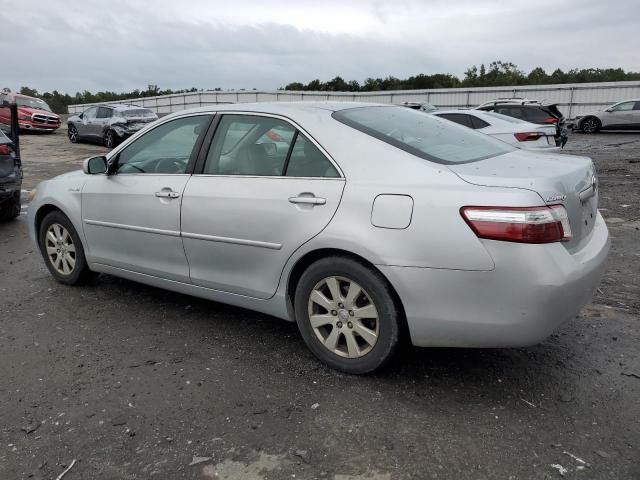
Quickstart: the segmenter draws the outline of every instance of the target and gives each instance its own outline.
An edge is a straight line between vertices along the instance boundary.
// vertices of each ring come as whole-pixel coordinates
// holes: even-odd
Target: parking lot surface
[[[364,479],[639,479],[640,469],[640,134],[572,135],[565,152],[594,158],[600,179],[600,205],[613,237],[607,272],[591,304],[540,345],[529,348],[493,350],[405,348],[391,366],[376,375],[361,377],[340,374],[318,363],[303,344],[295,325],[249,311],[169,292],[104,275],[88,287],[68,287],[55,283],[27,236],[26,215],[0,228],[0,479],[54,479],[74,462],[64,479],[316,479],[355,480]],[[23,135],[24,189],[31,190],[40,181],[79,167],[85,157],[107,151],[102,146],[69,144],[64,129],[53,135]]]

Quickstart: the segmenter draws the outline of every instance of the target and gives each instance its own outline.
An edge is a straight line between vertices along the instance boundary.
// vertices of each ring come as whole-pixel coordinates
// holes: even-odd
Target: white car
[[[431,114],[474,129],[521,149],[550,152],[557,151],[561,148],[556,145],[555,137],[556,133],[556,125],[547,126],[535,124],[493,112],[474,110],[440,110],[432,112]]]

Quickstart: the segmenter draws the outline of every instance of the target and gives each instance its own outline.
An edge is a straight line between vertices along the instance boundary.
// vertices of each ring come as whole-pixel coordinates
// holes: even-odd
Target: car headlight
[[[28,201],[31,202],[36,197],[37,193],[37,189],[35,188],[29,192],[28,197]]]

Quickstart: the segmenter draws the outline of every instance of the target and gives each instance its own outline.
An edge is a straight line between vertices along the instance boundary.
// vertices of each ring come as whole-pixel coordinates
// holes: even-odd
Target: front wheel
[[[70,124],[69,126],[68,124],[68,137],[70,142],[73,143],[79,143],[80,138],[77,129],[74,125]]]
[[[360,263],[347,257],[335,256],[316,261],[304,272],[297,285],[295,296],[295,308],[296,320],[303,339],[316,357],[332,368],[354,374],[369,373],[381,367],[391,359],[398,345],[400,315],[387,282],[379,273]]]
[[[582,132],[588,134],[595,133],[599,131],[601,127],[600,121],[596,118],[589,117],[582,121],[581,128]]]
[[[90,280],[95,274],[89,270],[81,241],[71,221],[61,211],[53,211],[45,216],[39,228],[39,246],[46,265],[49,271],[58,282],[69,285],[78,285],[83,284]]]

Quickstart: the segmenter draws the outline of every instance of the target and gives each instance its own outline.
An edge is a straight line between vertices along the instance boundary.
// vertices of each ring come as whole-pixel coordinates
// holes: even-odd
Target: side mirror
[[[614,109],[610,107],[611,108],[608,108],[604,111],[609,112],[615,111],[614,110]]]
[[[90,175],[99,174],[103,174],[107,172],[107,161],[106,157],[102,156],[97,156],[86,159],[83,163],[83,173]]]

